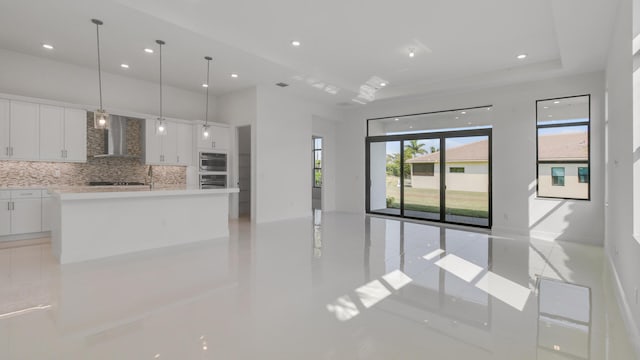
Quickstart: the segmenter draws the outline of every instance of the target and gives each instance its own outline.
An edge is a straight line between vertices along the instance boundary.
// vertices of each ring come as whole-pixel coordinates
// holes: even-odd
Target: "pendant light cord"
[[[98,66],[99,88],[99,93],[100,111],[103,111],[102,95],[102,91],[101,70],[101,64],[100,49],[100,45],[99,28],[100,24],[96,22],[97,47],[98,61]]]
[[[209,93],[210,73],[210,64],[211,58],[207,56],[207,78],[206,97],[206,102],[205,121],[205,126],[209,125],[208,124],[208,111]]]
[[[163,43],[159,43],[160,47],[159,51],[159,55],[160,75],[160,102],[160,121],[163,121],[163,101],[162,82],[162,47]]]

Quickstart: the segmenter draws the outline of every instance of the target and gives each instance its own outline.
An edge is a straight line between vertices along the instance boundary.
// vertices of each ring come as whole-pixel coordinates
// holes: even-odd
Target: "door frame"
[[[393,135],[371,136],[365,138],[365,210],[367,214],[373,214],[425,221],[429,221],[459,225],[491,229],[493,216],[492,193],[492,127],[484,127],[484,128],[460,130],[453,130],[429,132]],[[473,136],[488,136],[488,158],[488,226],[455,222],[451,221],[446,221],[446,165],[445,161],[446,157],[446,138],[468,137]],[[404,215],[404,142],[412,140],[428,140],[432,139],[440,139],[440,220],[433,220],[408,216]],[[371,211],[370,204],[371,175],[370,172],[370,143],[387,142],[400,141],[400,147],[400,191],[400,215],[397,215]]]

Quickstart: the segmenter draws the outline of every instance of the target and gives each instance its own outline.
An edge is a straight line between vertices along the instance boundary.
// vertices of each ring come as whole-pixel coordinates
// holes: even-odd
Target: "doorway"
[[[239,190],[238,205],[238,216],[242,218],[251,218],[251,125],[237,127],[238,147],[238,186]]]
[[[323,141],[322,137],[312,136],[312,210],[322,210],[322,196],[323,174],[323,159],[322,155],[323,149]]]
[[[387,215],[490,228],[492,223],[491,210],[491,128],[478,129],[368,137],[366,143],[367,169],[367,193],[366,206],[367,213]]]

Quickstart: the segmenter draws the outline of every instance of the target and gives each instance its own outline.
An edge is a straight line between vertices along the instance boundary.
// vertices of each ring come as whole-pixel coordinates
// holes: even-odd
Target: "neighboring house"
[[[539,151],[538,188],[538,195],[543,196],[584,199],[589,198],[589,185],[588,140],[586,131],[579,133],[570,133],[540,136],[538,147]]]
[[[488,192],[488,140],[483,140],[447,149],[446,154],[447,189],[461,191]],[[412,187],[417,188],[440,189],[440,151],[423,155],[407,160],[407,163],[411,165],[411,179]]]
[[[539,141],[539,184],[538,195],[543,196],[548,196],[574,198],[587,198],[589,177],[588,162],[588,145],[586,133],[566,133],[540,136]],[[483,140],[447,149],[445,167],[447,174],[447,189],[452,190],[478,192],[488,192],[488,140]],[[440,185],[440,152],[435,152],[406,160],[411,167],[411,183],[413,188],[423,188],[438,189]]]

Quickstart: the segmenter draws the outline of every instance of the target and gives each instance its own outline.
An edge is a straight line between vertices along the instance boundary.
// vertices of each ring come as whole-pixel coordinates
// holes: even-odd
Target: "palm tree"
[[[408,144],[405,145],[405,160],[413,158],[415,155],[422,154],[426,154],[427,150],[423,149],[424,143],[418,143],[418,140],[410,140]]]

